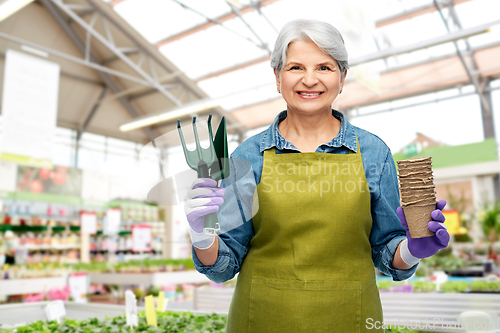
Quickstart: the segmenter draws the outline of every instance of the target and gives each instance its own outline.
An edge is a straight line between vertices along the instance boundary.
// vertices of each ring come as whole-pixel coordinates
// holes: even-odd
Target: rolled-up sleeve
[[[372,198],[372,205],[371,209],[373,222],[372,227],[372,231],[370,237],[370,241],[372,249],[372,257],[375,267],[377,267],[381,273],[392,277],[394,281],[400,281],[410,278],[416,271],[418,264],[407,270],[400,270],[392,268],[392,263],[397,249],[400,242],[406,238],[406,233],[400,222],[395,210],[399,207],[399,196],[397,175],[394,161],[389,149],[385,161],[381,167],[380,178],[378,189],[376,196]]]

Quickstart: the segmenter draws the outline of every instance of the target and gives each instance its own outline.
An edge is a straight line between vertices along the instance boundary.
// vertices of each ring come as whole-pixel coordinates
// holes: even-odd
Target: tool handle
[[[217,233],[216,232],[220,230],[217,214],[215,212],[209,214],[204,217],[204,221],[203,234],[209,236],[213,236]],[[210,178],[207,165],[202,161],[201,160],[198,166],[198,178]]]

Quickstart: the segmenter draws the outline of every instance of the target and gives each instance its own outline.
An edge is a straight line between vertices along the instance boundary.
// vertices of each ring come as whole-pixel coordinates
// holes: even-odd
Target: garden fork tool
[[[226,126],[225,117],[222,118],[216,133],[215,140],[213,138],[211,124],[212,114],[210,114],[208,120],[209,144],[208,148],[201,148],[196,125],[196,116],[194,116],[192,121],[196,147],[195,151],[191,151],[187,149],[181,127],[180,118],[177,122],[177,126],[183,149],[186,160],[189,167],[197,172],[199,178],[210,178],[217,181],[226,177],[229,175],[229,169]],[[216,213],[212,213],[204,217],[204,223],[203,234],[209,236],[213,236],[220,228]]]

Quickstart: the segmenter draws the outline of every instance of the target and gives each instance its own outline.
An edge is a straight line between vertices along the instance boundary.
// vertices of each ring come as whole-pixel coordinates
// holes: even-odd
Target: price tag
[[[126,305],[126,324],[130,327],[137,326],[138,324],[137,309],[137,302],[136,298],[134,294],[131,290],[127,290],[125,293]]]
[[[27,248],[23,247],[17,247],[19,248],[15,248],[15,263],[19,265],[24,264],[26,263],[29,255],[29,252]]]
[[[155,309],[153,296],[151,295],[150,295],[145,297],[145,307],[147,324],[150,326],[154,326],[157,327],[157,321]]]
[[[74,302],[79,303],[87,303],[88,285],[88,278],[86,273],[74,273],[69,275],[68,280],[68,284],[70,288],[70,293],[72,298]]]
[[[165,310],[166,304],[164,297],[164,292],[162,291],[160,291],[158,295],[157,307],[157,311],[162,312],[166,311]]]
[[[106,219],[103,228],[103,233],[107,235],[116,235],[119,231],[121,220],[121,211],[118,207],[113,209],[108,209],[106,215]]]
[[[152,251],[152,239],[151,226],[147,225],[134,225],[132,228],[132,251],[137,252],[148,252]]]
[[[45,310],[47,317],[48,321],[55,320],[60,323],[60,319],[64,317],[66,314],[65,307],[63,301],[59,300],[51,302],[46,306]]]
[[[96,213],[92,213],[84,212],[80,215],[81,228],[81,232],[87,234],[95,234],[97,231],[97,217]]]

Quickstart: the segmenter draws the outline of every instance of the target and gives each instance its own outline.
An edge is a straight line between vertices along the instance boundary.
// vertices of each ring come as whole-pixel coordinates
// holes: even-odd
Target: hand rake
[[[229,169],[226,126],[225,117],[222,118],[216,133],[215,141],[213,138],[211,124],[212,114],[210,114],[208,120],[209,144],[208,148],[201,148],[196,125],[196,115],[192,120],[196,149],[193,151],[188,150],[182,133],[180,119],[176,122],[183,149],[186,160],[189,167],[198,172],[198,178],[210,178],[218,181],[229,175]],[[204,217],[204,223],[203,234],[209,236],[213,236],[220,228],[216,213],[212,213]]]

